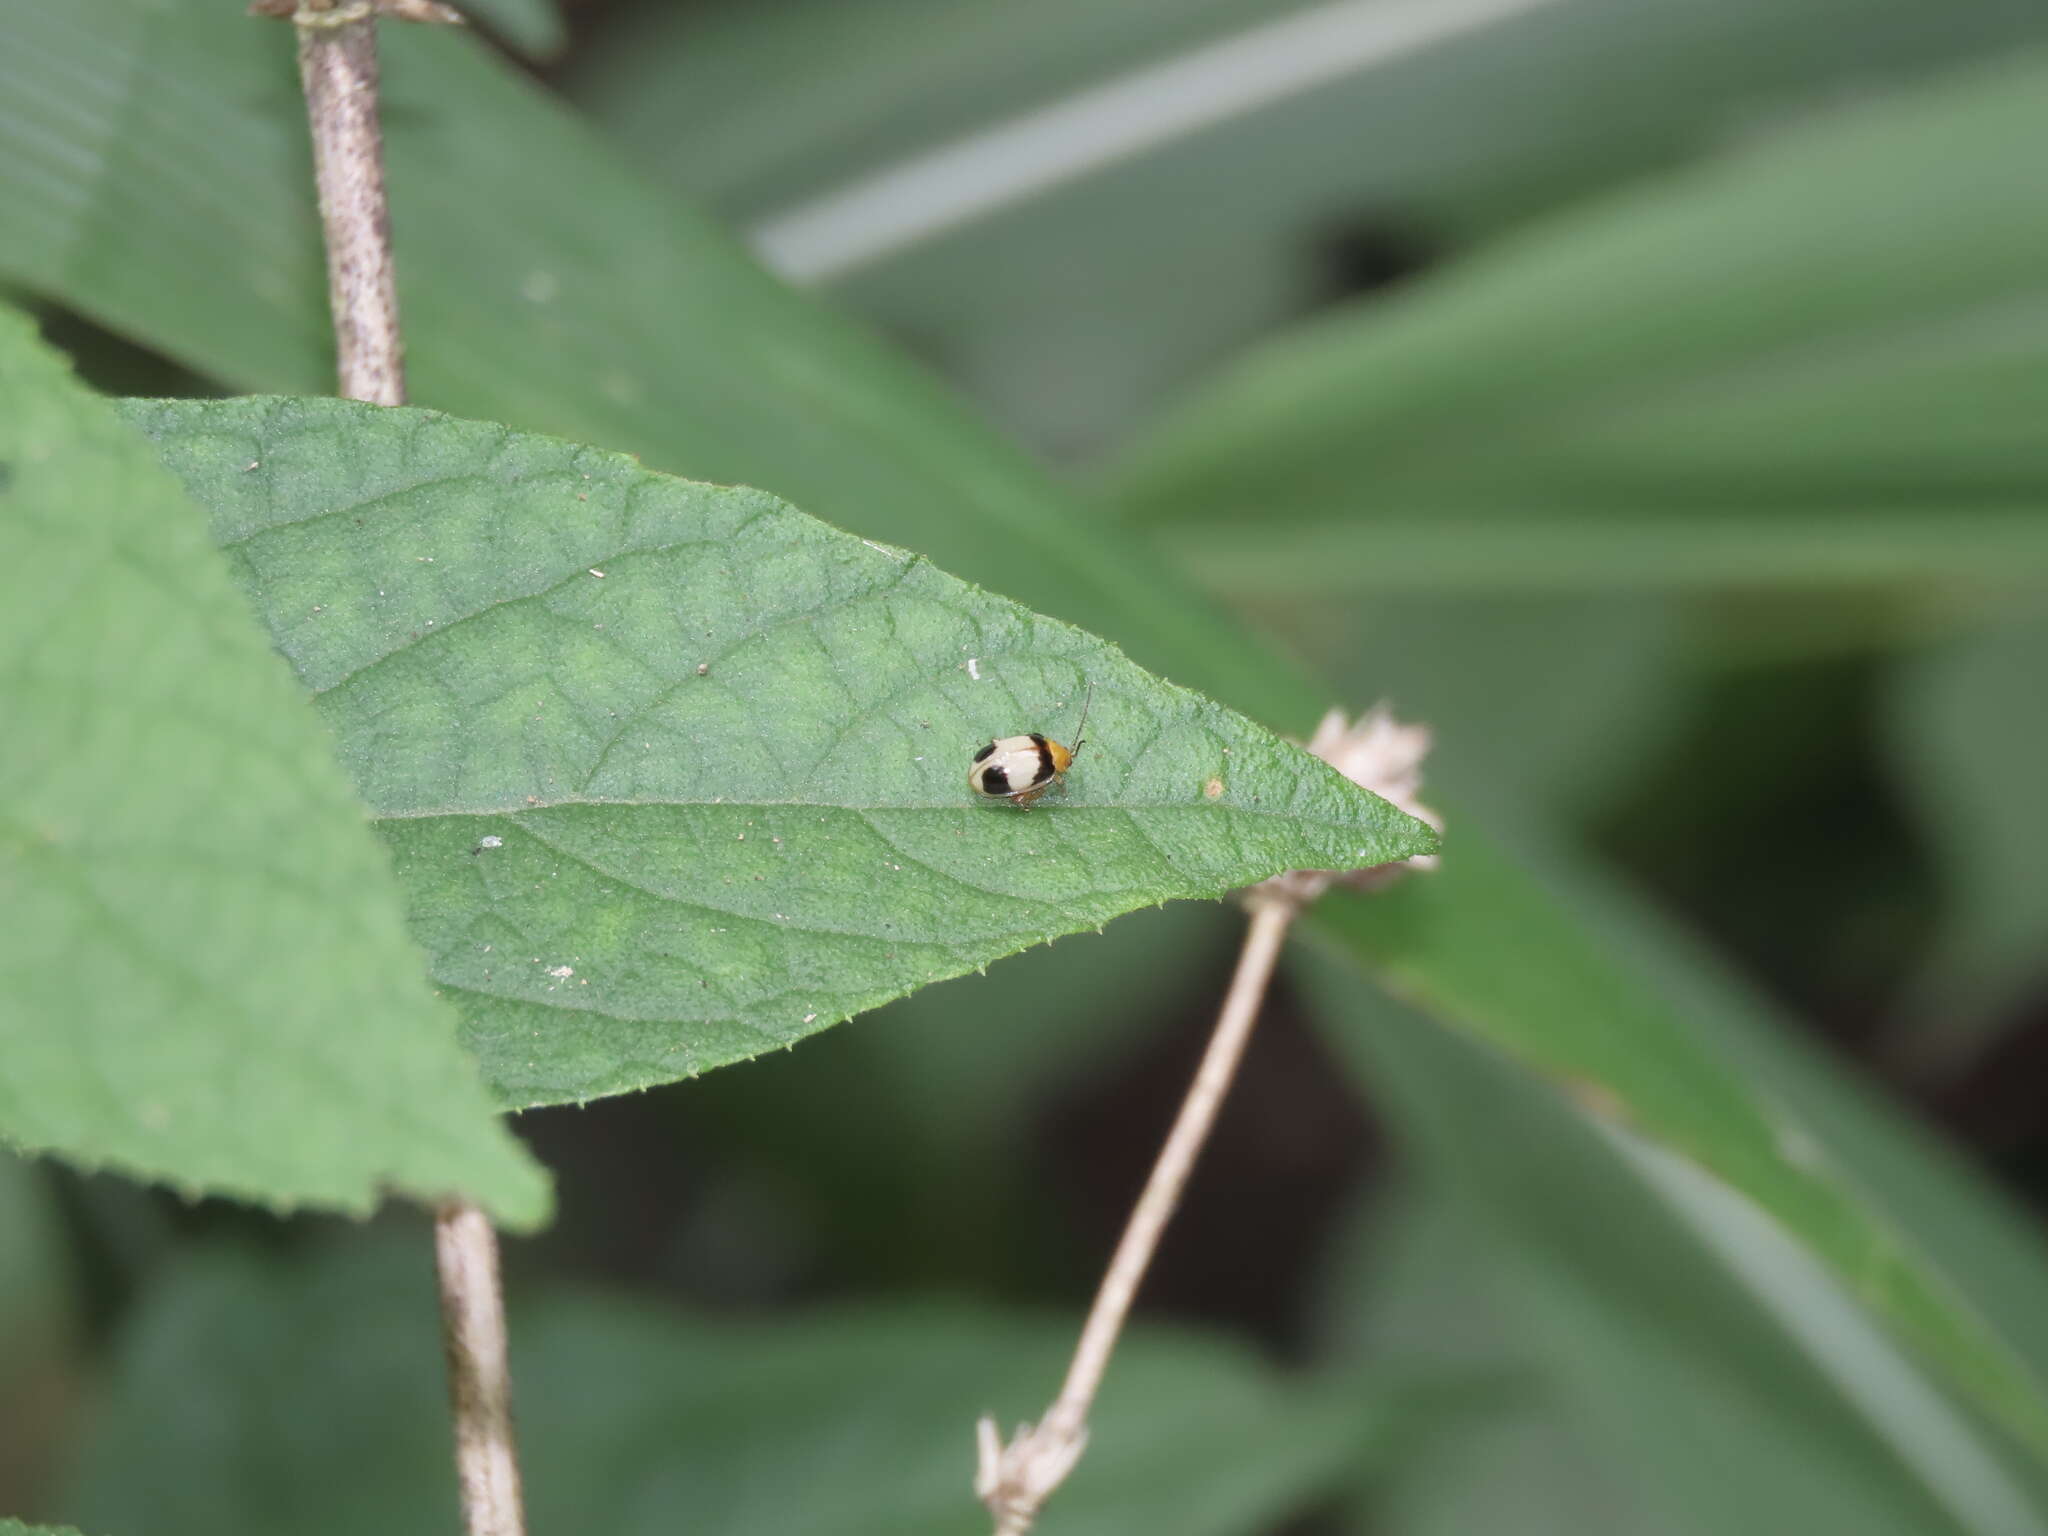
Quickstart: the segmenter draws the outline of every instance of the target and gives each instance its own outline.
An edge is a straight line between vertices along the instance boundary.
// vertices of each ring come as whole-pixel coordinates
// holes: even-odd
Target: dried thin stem
[[[1032,1528],[1042,1504],[1067,1476],[1086,1446],[1088,1413],[1139,1288],[1243,1056],[1287,932],[1300,906],[1294,901],[1276,896],[1252,899],[1250,923],[1235,972],[1204,1057],[1100,1285],[1061,1391],[1037,1426],[1022,1425],[1006,1447],[993,1421],[984,1417],[977,1429],[980,1454],[977,1493],[996,1519],[995,1536],[1023,1536]]]
[[[456,1457],[461,1500],[469,1536],[521,1536],[524,1526],[520,1476],[511,1411],[511,1382],[507,1353],[507,1334],[495,1234],[485,1213],[467,1202],[450,1202],[437,1212],[435,1238],[445,1349],[456,1438]]]
[[[299,68],[309,116],[318,199],[325,239],[331,306],[336,336],[340,395],[383,405],[401,405],[406,395],[378,104],[379,79],[374,5],[337,6],[333,0],[304,0],[296,12]]]
[[[339,394],[391,407],[405,403],[405,381],[379,115],[375,21],[380,14],[433,22],[460,20],[451,10],[422,0],[256,0],[255,13],[290,17],[297,26],[299,67],[307,104],[336,338]],[[511,1402],[506,1327],[496,1237],[486,1215],[472,1203],[457,1200],[436,1211],[436,1254],[460,1493],[468,1536],[523,1536],[524,1520]]]

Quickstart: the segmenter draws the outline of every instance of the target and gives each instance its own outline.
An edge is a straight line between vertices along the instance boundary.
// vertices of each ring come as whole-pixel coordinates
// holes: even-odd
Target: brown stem
[[[1241,1061],[1288,930],[1300,905],[1282,897],[1253,897],[1251,919],[1235,973],[1200,1066],[1102,1280],[1060,1394],[1036,1427],[1022,1426],[1009,1446],[1003,1446],[993,1421],[984,1419],[979,1428],[981,1463],[976,1490],[996,1519],[995,1536],[1021,1536],[1030,1531],[1045,1499],[1061,1484],[1086,1447],[1087,1417],[1138,1290]]]
[[[318,201],[325,237],[331,307],[336,335],[339,394],[387,406],[405,403],[403,359],[378,107],[379,77],[374,12],[368,7],[336,10],[333,0],[305,0],[298,14],[298,62],[309,115]]]
[[[437,1212],[435,1237],[445,1350],[456,1439],[457,1480],[469,1536],[522,1536],[524,1526],[520,1476],[511,1407],[511,1383],[496,1236],[486,1215],[473,1204],[452,1201]]]
[[[307,104],[336,338],[339,394],[388,407],[405,403],[404,370],[379,118],[375,17],[382,12],[419,20],[456,20],[445,8],[412,0],[257,0],[257,13],[290,16],[297,28],[299,68]],[[506,1327],[495,1232],[479,1207],[458,1199],[435,1212],[435,1243],[459,1486],[468,1536],[523,1536],[524,1520],[511,1403]]]

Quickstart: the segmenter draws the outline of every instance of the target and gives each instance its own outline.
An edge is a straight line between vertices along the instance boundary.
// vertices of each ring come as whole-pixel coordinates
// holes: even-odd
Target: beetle
[[[1082,710],[1075,745],[1071,749],[1039,732],[996,738],[975,753],[968,774],[969,786],[975,794],[986,799],[1004,799],[1024,809],[1061,779],[1085,743],[1085,726],[1093,689],[1090,682]]]

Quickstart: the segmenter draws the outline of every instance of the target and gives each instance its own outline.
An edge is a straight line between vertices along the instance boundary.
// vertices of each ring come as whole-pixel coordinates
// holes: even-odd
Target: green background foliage
[[[1311,9],[1292,3],[1014,7],[864,0],[860,4],[588,8],[552,96],[462,36],[389,33],[387,114],[415,398],[517,431],[639,453],[653,469],[750,486],[1119,645],[1135,663],[1301,733],[1326,702],[1391,695],[1437,728],[1431,802],[1453,829],[1441,872],[1375,901],[1333,902],[1275,1003],[1150,1305],[1252,1336],[1306,1363],[1259,1386],[1166,1334],[1148,1344],[1217,1412],[1332,1404],[1341,1453],[1275,1471],[1259,1491],[1191,1499],[1186,1462],[1139,1462],[1119,1528],[2033,1531],[2045,1526],[2038,1097],[2008,1089],[2039,1030],[2042,919],[2038,200],[2030,196],[2047,28],[2021,7],[1557,0],[1190,132],[935,235],[834,267],[807,298],[763,275],[721,221],[789,260],[813,202],[1044,107]],[[991,1356],[1030,1356],[1014,1415],[1052,1388],[1059,1346],[1000,1343],[1002,1309],[1084,1296],[1184,1069],[1225,962],[1224,914],[1194,905],[1119,921],[702,1082],[518,1124],[558,1172],[560,1228],[513,1265],[538,1320],[590,1276],[732,1306],[789,1308],[746,1354],[830,1367],[733,1405],[719,1444],[765,1446],[772,1480],[845,1455],[822,1436],[775,1446],[790,1400],[832,1391],[855,1371],[829,1330],[906,1347],[902,1300],[939,1285],[985,1307]],[[317,389],[329,370],[316,243],[284,34],[197,3],[6,7],[0,53],[0,278],[44,306],[45,325],[113,393]],[[171,1213],[108,1182],[42,1174],[62,1219],[30,1228],[44,1271],[82,1275],[89,1329],[55,1366],[114,1359],[115,1400],[74,1430],[85,1470],[64,1485],[29,1468],[12,1507],[66,1519],[198,1487],[214,1529],[271,1528],[275,1483],[214,1446],[154,1483],[128,1449],[162,1413],[147,1386],[191,1275],[266,1316],[351,1241],[297,1225],[224,1259],[238,1219],[219,1207]],[[811,1529],[952,1528],[966,1505],[965,1415],[925,1390],[868,1409],[878,1435],[958,1436],[925,1483],[840,1500]],[[321,695],[338,752],[373,805],[380,774],[445,774],[461,753],[405,755],[435,722],[512,741],[520,717],[392,693],[384,736],[347,685]],[[716,1515],[637,1362],[585,1390],[657,1444],[630,1482],[656,1515]],[[227,1344],[176,1367],[300,1443],[338,1420],[252,1382]],[[588,1366],[714,1346],[661,1309],[564,1346]],[[294,558],[246,584],[286,654],[309,640]],[[601,1453],[544,1408],[531,1456],[583,1490]],[[485,879],[474,841],[415,857],[395,838],[408,888]],[[424,1428],[359,1452],[445,1488]],[[419,1327],[416,1293],[367,1284],[362,1329]],[[564,738],[519,736],[492,768],[560,761]],[[508,522],[534,517],[546,487],[501,486]],[[331,1370],[381,1406],[375,1360]],[[939,367],[948,384],[876,341],[863,316]],[[415,558],[398,589],[439,601]],[[50,1402],[47,1374],[0,1402]]]
[[[14,746],[0,775],[6,832],[0,842],[0,984],[10,1003],[0,1022],[0,1137],[18,1147],[164,1180],[189,1194],[226,1193],[286,1210],[306,1203],[366,1212],[387,1183],[430,1199],[466,1193],[522,1228],[537,1224],[548,1208],[545,1179],[496,1122],[402,931],[391,877],[300,691],[264,644],[206,536],[205,517],[108,406],[75,383],[16,315],[0,316],[0,440],[6,541],[0,563],[1,650]]]
[[[279,647],[319,702],[340,758],[387,842],[438,990],[459,1002],[468,1043],[501,1105],[517,1109],[646,1087],[761,1054],[909,991],[1147,904],[1222,893],[1295,868],[1365,868],[1434,849],[1434,834],[1318,760],[1198,696],[1147,676],[1107,645],[939,572],[919,556],[831,529],[762,493],[656,476],[623,457],[427,414],[340,402],[255,400],[139,407],[133,414],[203,503]],[[1072,740],[1085,702],[1091,741],[1068,780],[1029,810],[975,799],[965,768],[990,739],[1043,728]]]

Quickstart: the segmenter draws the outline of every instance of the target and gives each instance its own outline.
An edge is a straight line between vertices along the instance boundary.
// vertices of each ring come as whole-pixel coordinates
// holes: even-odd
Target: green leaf
[[[10,1519],[0,1518],[0,1536],[80,1536],[73,1527],[31,1526]]]
[[[1213,896],[1289,869],[1369,867],[1434,847],[1434,834],[1306,753],[1194,694],[1148,677],[1108,645],[942,574],[921,558],[825,527],[762,493],[675,481],[618,456],[433,415],[338,401],[145,404],[136,414],[203,504],[284,653],[312,692],[392,852],[435,982],[462,1007],[466,1037],[504,1105],[572,1101],[673,1080],[784,1045],[921,985],[1170,897]],[[1029,811],[976,799],[965,781],[976,747],[995,737],[1040,730],[1071,741],[1085,703],[1089,738],[1064,787]]]
[[[1554,0],[1458,27],[1458,8],[1421,6],[1405,14],[1428,24],[1450,10],[1453,34],[1330,80],[1315,70],[1230,120],[1182,126],[1186,104],[1217,93],[1158,89],[1159,77],[1220,40],[1241,48],[1264,27],[1299,25],[1301,0],[1043,0],[1027,8],[983,0],[716,0],[685,7],[642,6],[595,32],[562,81],[572,98],[671,186],[747,222],[771,264],[808,278],[830,277],[846,301],[935,359],[1008,430],[1062,458],[1102,452],[1215,365],[1353,283],[1450,250],[1592,191],[1769,131],[1815,109],[2048,35],[2042,14],[2006,0],[1949,0],[1932,28],[1922,0]],[[1104,152],[1099,132],[1049,133],[1062,114],[1122,89],[1120,122],[1168,128],[1133,153]],[[1386,18],[1363,6],[1321,17],[1331,30],[1384,28]],[[1273,50],[1268,32],[1264,61],[1328,57],[1324,47]],[[961,224],[947,208],[988,210]]]
[[[1007,5],[939,0],[785,0],[778,5],[718,4],[630,12],[604,28],[574,62],[568,87],[573,98],[643,161],[658,166],[677,187],[731,215],[765,209],[827,188],[874,165],[984,126],[992,116],[1007,116],[1178,47],[1195,46],[1272,16],[1288,0],[1129,0],[1111,9],[1088,0],[1048,0],[1023,11]]]
[[[1859,1304],[1738,1197],[1606,1122],[1606,1114],[1514,1069],[1502,1055],[1395,1005],[1366,997],[1339,971],[1308,968],[1333,1041],[1376,1086],[1466,1235],[1443,1256],[1476,1297],[1516,1346],[1495,1372],[1536,1369],[1563,1422],[1594,1443],[1596,1461],[1677,1529],[1731,1536],[1761,1530],[1855,1530],[1917,1536],[2037,1531],[2048,1514],[2044,1492],[2012,1460],[2011,1446],[1959,1408],[1865,1319]],[[1464,1378],[1485,1363],[1437,1291],[1436,1321],[1450,1331],[1436,1351]],[[1371,1334],[1381,1365],[1432,1358],[1413,1331],[1393,1336],[1382,1318]],[[1357,1306],[1362,1277],[1347,1280]],[[1427,1326],[1412,1306],[1402,1318]]]
[[[0,315],[0,683],[16,745],[0,764],[0,976],[11,1005],[0,1017],[0,1136],[26,1149],[283,1208],[306,1203],[367,1212],[385,1184],[431,1199],[467,1192],[517,1226],[539,1222],[549,1203],[545,1179],[493,1116],[443,1010],[419,982],[417,951],[404,939],[389,870],[300,692],[269,650],[189,503],[146,442],[73,380],[18,316]]]
[[[1236,585],[1355,589],[1415,582],[1483,586],[1605,583],[1863,584],[1939,575],[2007,583],[2048,573],[2048,448],[2037,426],[2048,403],[2041,252],[2048,230],[2028,146],[2048,130],[2048,65],[2036,54],[1833,119],[1527,234],[1382,304],[1359,308],[1270,347],[1212,387],[1132,452],[1119,482],[1126,503],[1200,549],[1197,565]]]
[[[1483,1227],[1471,1209],[1443,1193],[1444,1169],[1433,1166],[1426,1181],[1412,1165],[1391,1191],[1383,1190],[1349,1222],[1323,1298],[1333,1352],[1361,1376],[1397,1383],[1395,1453],[1360,1479],[1353,1528],[1393,1536],[1511,1531],[1523,1536],[1658,1536],[1685,1529],[1659,1512],[1642,1460],[1606,1443],[1580,1400],[1549,1370],[1514,1284],[1530,1261],[1528,1249]],[[1475,1121],[1463,1129],[1482,1140],[1505,1140],[1498,1129]],[[1407,1021],[1381,1019],[1374,1027],[1402,1027]],[[1403,1101],[1403,1114],[1417,1114],[1412,1097]],[[1574,1187],[1561,1197],[1576,1201],[1584,1191]]]
[[[1953,1074],[1986,1048],[2006,1015],[2043,974],[2042,940],[2048,933],[2048,883],[2042,876],[2041,852],[2048,844],[2048,701],[2048,608],[2035,604],[1903,663],[1885,719],[1894,772],[1925,832],[1931,855],[1942,872],[1947,897],[1940,934],[1908,1004],[1900,1051],[1926,1069]]]
[[[1849,1180],[1830,1158],[1797,1100],[1787,1103],[1744,1058],[1704,1033],[1683,990],[1647,969],[1642,958],[1654,941],[1645,933],[1633,947],[1616,942],[1581,881],[1558,873],[1555,852],[1544,854],[1553,871],[1540,880],[1504,861],[1494,849],[1460,839],[1441,870],[1372,899],[1327,896],[1314,912],[1314,924],[1354,952],[1373,956],[1399,995],[1465,1027],[1574,1094],[1593,1113],[1652,1136],[1688,1157],[1773,1215],[1848,1280],[1857,1300],[1888,1317],[2031,1437],[2047,1431],[2037,1359],[2030,1365],[1962,1299],[1932,1257],[1946,1250],[1912,1243],[1888,1220],[1871,1187]]]
[[[530,58],[547,59],[560,52],[567,41],[567,33],[554,0],[457,0],[457,8],[485,25],[518,51]]]
[[[436,405],[639,451],[652,463],[720,481],[761,485],[861,534],[903,545],[1045,611],[1089,624],[1148,665],[1272,723],[1304,731],[1330,697],[1051,486],[1040,471],[857,329],[760,276],[708,223],[676,208],[506,70],[443,29],[387,29],[388,137],[415,396]],[[327,382],[325,291],[306,180],[288,38],[201,0],[89,0],[21,11],[0,61],[1,270],[237,384],[317,390]],[[1413,934],[1411,975],[1436,976],[1430,1004],[1465,1027],[1519,1024],[1538,1061],[1570,1057],[1544,1043],[1571,989],[1592,980],[1609,1022],[1641,1020],[1638,1070],[1683,1075],[1697,1055],[1670,1047],[1656,996],[1700,984],[1703,961],[1686,954],[1649,984],[1629,971],[1628,943],[1671,937],[1653,922],[1646,937],[1590,939],[1582,906],[1559,910],[1519,863],[1485,851],[1485,825],[1455,814],[1457,860],[1481,853],[1425,917],[1452,932],[1565,930],[1572,942],[1557,965],[1543,947],[1516,945],[1518,987],[1501,978],[1478,1018],[1466,982],[1478,960]],[[2030,1262],[1989,1246],[1919,1242],[1908,1261],[1922,1297],[1941,1296],[1940,1328],[1931,1332],[1889,1291],[1870,1300],[2038,1445],[2048,1445],[2048,1410],[2006,1355],[2040,1308],[1986,1307],[2000,1337],[1989,1337],[1973,1306],[1990,1289],[2025,1295]],[[1793,1229],[1832,1259],[1886,1240],[1890,1186],[1858,1181],[1841,1230]],[[1886,1164],[1894,1181],[1923,1177],[1938,1194],[1915,1232],[1970,1209],[1971,1184],[1926,1169],[1934,1155],[1922,1145]],[[1754,1062],[1735,1058],[1741,1089],[1760,1116],[1774,1089]],[[1782,1169],[1766,1161],[1729,1175],[1764,1202]],[[1648,1105],[1634,1122],[1647,1135],[1668,1129]],[[1362,966],[1378,952],[1360,941],[1350,951]],[[52,79],[92,83],[53,93]]]
[[[986,1521],[972,1493],[974,1419],[993,1411],[1006,1423],[1041,1412],[1074,1339],[1072,1323],[947,1302],[839,1307],[759,1323],[690,1314],[609,1298],[549,1296],[515,1309],[511,1336],[526,1490],[534,1530],[600,1530],[619,1536],[714,1529],[722,1536],[952,1536]],[[285,1268],[215,1252],[189,1264],[153,1293],[124,1340],[103,1413],[64,1509],[94,1527],[162,1536],[341,1536],[445,1533],[455,1513],[430,1274],[425,1256],[371,1248]],[[1257,1536],[1331,1484],[1366,1423],[1359,1405],[1297,1392],[1244,1348],[1190,1333],[1140,1326],[1126,1338],[1096,1416],[1088,1456],[1042,1522],[1046,1536],[1106,1536],[1153,1527],[1196,1536]]]
[[[1046,612],[1093,611],[1142,664],[1171,665],[1177,681],[1306,730],[1321,696],[1273,668],[1200,597],[1151,571],[1138,583],[1121,575],[1138,557],[1105,520],[1081,518],[1039,469],[867,334],[766,277],[718,225],[670,201],[457,28],[391,27],[381,33],[386,136],[412,399],[417,403],[639,453],[655,466],[717,483],[758,485],[829,521],[913,550]],[[318,395],[332,386],[331,327],[288,30],[203,0],[86,0],[13,15],[0,80],[0,275],[52,294],[239,387]],[[235,188],[212,233],[197,238],[191,211]],[[105,87],[52,100],[50,81],[77,73]]]

